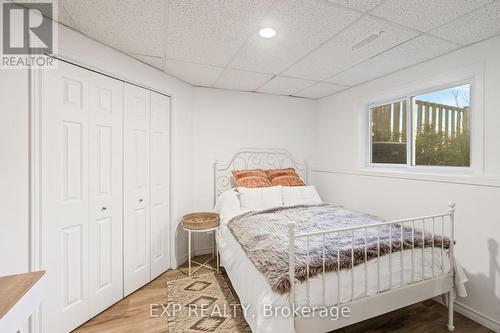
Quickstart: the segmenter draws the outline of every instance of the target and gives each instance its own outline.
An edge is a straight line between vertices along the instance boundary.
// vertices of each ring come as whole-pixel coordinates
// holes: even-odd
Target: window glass
[[[402,100],[394,103],[378,106],[370,109],[371,119],[371,163],[398,164],[407,164],[407,134],[406,101]]]
[[[470,84],[466,84],[432,92],[412,98],[413,146],[413,164],[423,166],[455,166],[466,167],[470,166]]]

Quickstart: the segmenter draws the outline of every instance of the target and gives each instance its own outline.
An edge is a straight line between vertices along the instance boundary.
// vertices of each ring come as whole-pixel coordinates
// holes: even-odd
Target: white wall
[[[59,26],[59,55],[68,60],[113,76],[157,90],[172,96],[172,150],[171,154],[172,168],[172,232],[175,239],[173,264],[176,265],[176,259],[185,257],[188,249],[184,232],[177,238],[180,216],[192,210],[192,141],[192,87],[156,69],[102,44],[64,26]],[[1,139],[0,144],[0,173],[1,177],[0,196],[1,207],[4,214],[0,223],[0,275],[28,271],[29,250],[28,238],[29,228],[29,187],[29,136],[28,132],[29,124],[29,87],[28,72],[24,70],[1,71],[0,80],[1,121],[0,126]]]
[[[498,248],[500,241],[500,215],[497,210],[500,199],[500,82],[500,37],[461,50],[365,84],[330,97],[320,100],[316,128],[313,180],[326,200],[342,204],[354,209],[376,214],[389,219],[436,213],[446,212],[448,200],[455,201],[457,205],[456,224],[456,256],[465,269],[470,279],[468,285],[469,297],[459,300],[459,309],[499,330],[500,316],[500,259],[498,255]],[[465,68],[479,69],[477,86],[482,90],[475,102],[477,112],[483,112],[484,124],[480,119],[479,128],[473,139],[483,141],[480,132],[484,128],[484,168],[480,168],[475,176],[463,177],[402,175],[365,171],[361,170],[360,150],[363,146],[362,128],[360,124],[367,100],[418,84],[432,81],[437,77],[451,76]]]
[[[29,189],[28,177],[29,173],[28,162],[29,155],[28,110],[27,88],[28,84],[28,70],[2,70],[0,74],[0,131],[1,135],[0,144],[0,173],[1,177],[0,186],[0,206],[2,213],[2,217],[0,221],[0,275],[24,272],[28,270],[28,254],[29,250],[28,243],[29,231],[28,227]]]
[[[314,122],[316,102],[308,99],[253,93],[204,88],[194,88],[194,125],[194,168],[193,172],[194,188],[193,193],[195,210],[213,209],[213,164],[215,160],[228,161],[238,149],[245,147],[270,148],[284,148],[290,151],[299,161],[310,158],[310,151]],[[205,249],[209,243],[196,239],[196,249]]]

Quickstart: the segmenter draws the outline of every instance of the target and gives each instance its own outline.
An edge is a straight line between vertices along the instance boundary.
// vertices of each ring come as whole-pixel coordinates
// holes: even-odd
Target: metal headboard
[[[231,171],[243,169],[269,169],[293,167],[305,183],[308,183],[308,166],[306,162],[297,162],[293,157],[290,152],[284,149],[264,148],[243,148],[233,155],[229,162],[224,162],[216,161],[214,164],[214,201],[216,201],[220,194],[229,189],[234,188],[234,183]]]

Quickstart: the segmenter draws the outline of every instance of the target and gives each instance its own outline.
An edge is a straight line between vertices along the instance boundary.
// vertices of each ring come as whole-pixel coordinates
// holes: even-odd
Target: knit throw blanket
[[[293,220],[296,224],[295,233],[305,233],[323,230],[328,230],[365,225],[375,224],[383,221],[377,217],[348,210],[340,206],[329,204],[318,204],[271,208],[266,210],[248,212],[237,216],[229,221],[228,226],[234,236],[258,270],[265,276],[274,291],[281,294],[289,292],[290,288],[288,257],[288,222]],[[352,246],[353,235],[351,231],[325,234],[325,272],[329,272],[346,269],[365,263],[365,238],[366,242],[367,261],[393,252],[401,251],[401,243],[403,243],[403,250],[426,247],[432,247],[433,239],[432,234],[428,232],[421,233],[422,222],[416,220],[414,232],[412,232],[412,222],[405,223],[402,229],[400,224],[388,226],[365,228],[354,231],[354,246]],[[323,270],[323,245],[322,236],[315,236],[309,238],[309,277],[321,274]],[[308,279],[307,266],[307,238],[296,238],[295,247],[295,279],[301,283]],[[448,249],[450,239],[436,235],[434,239],[434,246]],[[351,262],[354,253],[354,263]]]

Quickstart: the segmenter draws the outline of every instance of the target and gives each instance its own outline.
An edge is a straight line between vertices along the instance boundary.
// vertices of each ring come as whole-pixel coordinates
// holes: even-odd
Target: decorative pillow
[[[319,204],[323,202],[320,197],[315,187],[313,186],[297,186],[293,187],[287,186],[282,186],[282,193],[283,205],[288,206],[306,204]]]
[[[236,170],[232,171],[235,182],[238,187],[254,188],[261,187],[268,187],[272,185],[267,176],[265,172],[261,169],[255,169],[251,170]]]
[[[284,186],[304,186],[305,184],[300,178],[298,174],[296,173],[294,168],[286,168],[284,169],[273,169],[265,171],[269,180],[273,186],[281,185]]]
[[[281,186],[272,186],[274,187],[258,188],[238,188],[239,195],[240,199],[240,205],[242,210],[250,210],[263,209],[281,206],[283,206]]]

